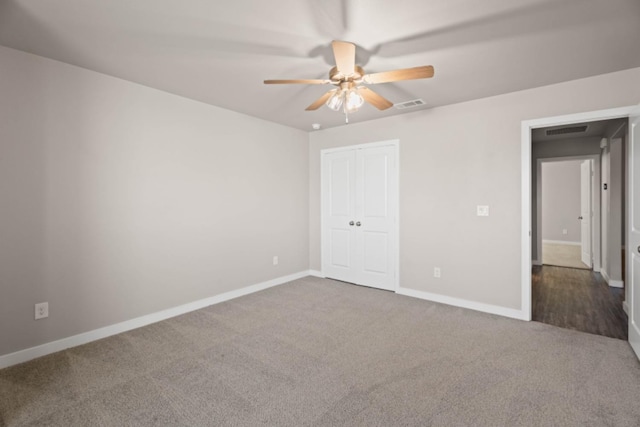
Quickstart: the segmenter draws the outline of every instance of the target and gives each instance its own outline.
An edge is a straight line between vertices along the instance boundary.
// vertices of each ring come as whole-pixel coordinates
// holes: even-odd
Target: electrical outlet
[[[563,229],[562,232],[563,235],[567,235],[568,234],[568,230],[567,229]]]
[[[434,270],[434,277],[436,278],[440,278],[441,276],[441,269],[439,267],[435,267]]]
[[[279,261],[278,256],[274,256],[273,259],[273,264],[274,266],[278,265]]]
[[[35,304],[35,320],[46,318],[49,316],[49,311],[48,302],[43,302],[45,303],[41,303]]]

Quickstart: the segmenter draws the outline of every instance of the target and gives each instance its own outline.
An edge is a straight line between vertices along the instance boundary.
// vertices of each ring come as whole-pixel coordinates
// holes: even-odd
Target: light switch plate
[[[477,208],[477,216],[489,216],[489,206],[483,205],[478,205]]]

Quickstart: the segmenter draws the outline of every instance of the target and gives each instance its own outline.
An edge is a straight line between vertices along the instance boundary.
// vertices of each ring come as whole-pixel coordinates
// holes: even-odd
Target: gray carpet
[[[542,263],[546,265],[584,269],[590,269],[590,267],[582,262],[581,257],[581,246],[576,245],[572,245],[552,243],[543,243],[542,258]]]
[[[95,426],[169,425],[173,426],[340,425],[387,426],[639,426],[640,366],[627,342],[531,322],[523,322],[400,296],[395,294],[316,278],[307,278],[0,371],[0,425]]]

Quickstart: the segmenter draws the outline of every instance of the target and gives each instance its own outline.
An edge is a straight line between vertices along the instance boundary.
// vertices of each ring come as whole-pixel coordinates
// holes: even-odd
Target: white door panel
[[[330,264],[335,267],[350,268],[351,264],[350,257],[351,247],[350,236],[351,230],[339,230],[334,228],[331,232],[330,244],[331,248],[330,255],[331,257]]]
[[[396,185],[394,181],[395,151],[394,147],[377,147],[358,150],[358,174],[357,183],[360,190],[356,194],[356,207],[361,225],[361,239],[364,250],[356,252],[362,261],[356,263],[361,269],[358,273],[360,283],[384,289],[393,290],[395,281],[395,269],[393,251],[395,220],[395,191]]]
[[[355,215],[355,176],[356,163],[355,152],[338,152],[323,158],[323,189],[322,193],[323,243],[322,251],[323,265],[323,270],[327,276],[346,281],[353,281],[355,277],[353,249],[355,245],[355,230],[349,223]]]
[[[350,216],[353,212],[353,197],[350,183],[354,178],[353,174],[355,166],[353,156],[338,156],[329,163],[330,174],[329,209],[330,216]]]
[[[628,249],[628,264],[629,268],[627,277],[629,289],[627,293],[628,321],[628,334],[630,345],[640,359],[640,106],[629,120],[629,182],[628,197],[629,215],[627,235]]]
[[[372,232],[363,232],[364,245],[364,262],[363,269],[364,273],[381,274],[386,274],[389,272],[388,259],[389,252],[388,247],[389,237],[388,233]]]
[[[386,218],[388,214],[389,163],[391,160],[389,150],[371,149],[371,151],[361,152],[360,158],[362,187],[362,213],[363,217],[370,218],[374,217],[381,218]]]
[[[397,191],[396,148],[393,144],[373,147],[353,148],[323,154],[322,198],[323,202],[323,250],[323,273],[327,277],[382,289],[394,290],[396,281]]]
[[[591,160],[586,160],[581,163],[581,192],[580,196],[581,204],[580,218],[581,224],[581,258],[582,262],[592,268],[591,237],[591,223],[592,219],[591,210],[591,189],[592,173]]]

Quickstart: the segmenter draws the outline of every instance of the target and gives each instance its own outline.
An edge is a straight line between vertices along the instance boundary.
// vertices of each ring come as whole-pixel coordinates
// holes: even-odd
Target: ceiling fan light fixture
[[[335,111],[339,111],[343,105],[344,100],[343,97],[343,93],[341,90],[337,90],[339,91],[334,92],[327,101],[326,104],[331,110]]]
[[[363,97],[358,93],[357,88],[352,88],[346,93],[344,107],[346,112],[352,113],[356,112],[363,105],[364,101]]]

